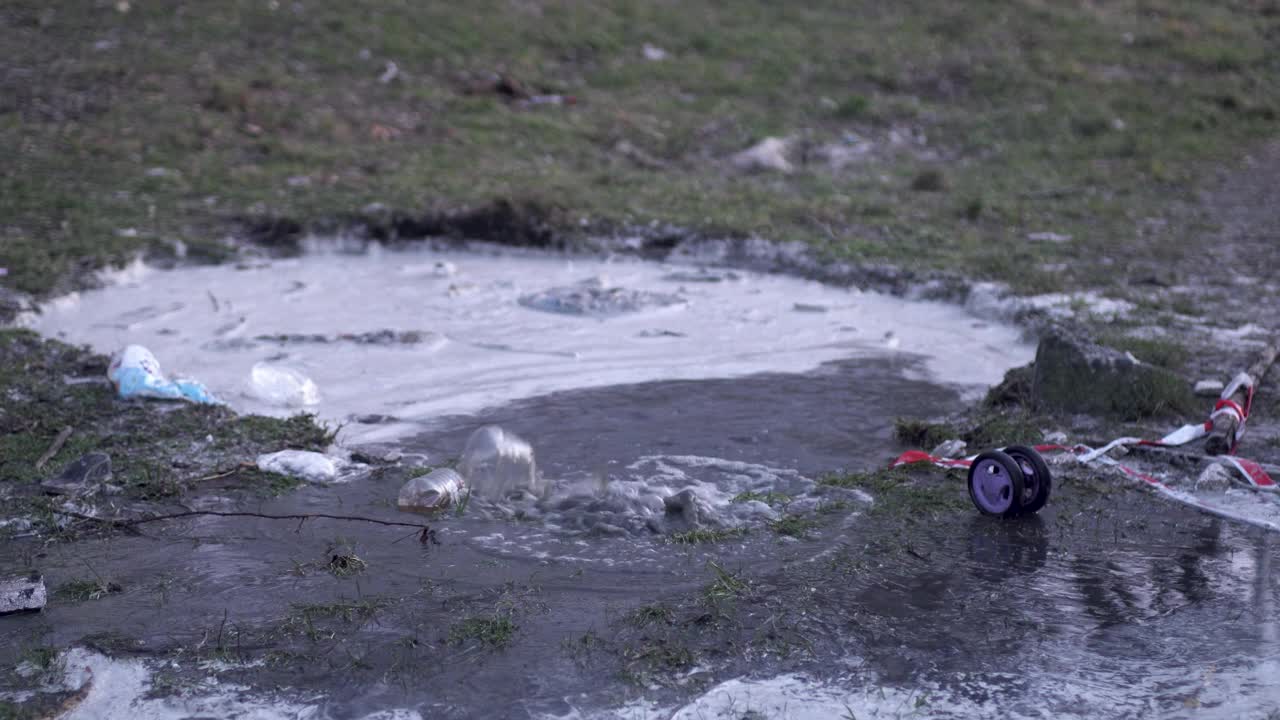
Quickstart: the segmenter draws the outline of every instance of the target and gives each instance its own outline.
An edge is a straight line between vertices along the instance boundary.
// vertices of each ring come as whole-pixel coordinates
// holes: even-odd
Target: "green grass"
[[[80,579],[66,582],[55,589],[53,594],[55,598],[72,602],[81,602],[99,599],[107,595],[122,592],[123,588],[119,584],[112,582],[104,582],[100,580]]]
[[[1174,255],[1191,251],[1205,228],[1184,222],[1150,237],[1134,235],[1134,219],[1158,216],[1173,203],[1196,203],[1195,184],[1204,167],[1277,133],[1280,18],[1266,3],[1155,0],[1096,3],[822,0],[799,7],[760,0],[727,4],[698,0],[673,7],[620,0],[385,4],[374,6],[319,0],[299,6],[244,0],[130,4],[128,12],[69,0],[15,0],[0,8],[6,63],[24,70],[0,81],[0,146],[14,150],[0,169],[0,267],[8,267],[7,287],[42,294],[68,288],[85,272],[141,252],[168,259],[181,239],[191,260],[217,261],[229,253],[216,239],[240,217],[331,218],[375,202],[412,212],[482,206],[497,199],[533,209],[560,231],[586,224],[594,231],[657,219],[699,231],[811,242],[832,258],[954,268],[974,276],[1007,280],[1023,290],[1120,284],[1127,261],[1157,249]],[[723,159],[766,136],[790,136],[813,148],[868,141],[876,150],[845,169],[804,161],[790,175],[733,173]],[[491,73],[503,73],[535,92],[571,95],[573,105],[529,106],[484,89]],[[1072,235],[1070,243],[1031,243],[1024,237],[1040,230]],[[667,49],[669,59],[651,63],[640,56],[646,41]],[[377,81],[390,60],[402,71],[391,83]],[[1069,264],[1062,273],[1041,269],[1051,261]]]
[[[518,628],[511,618],[505,615],[497,615],[492,617],[469,617],[452,626],[448,634],[448,643],[453,644],[475,643],[495,649],[504,647],[512,641]]]
[[[260,453],[288,448],[322,450],[333,440],[332,430],[317,425],[313,416],[301,415],[286,419],[236,415],[225,408],[118,400],[107,383],[66,384],[65,378],[104,378],[108,358],[55,341],[45,340],[26,330],[0,330],[0,387],[7,393],[4,411],[0,413],[0,476],[11,482],[32,483],[57,474],[86,452],[103,452],[111,456],[112,482],[124,490],[123,500],[171,501],[210,482],[228,483],[256,491],[277,494],[296,486],[296,481],[242,466]],[[40,469],[35,466],[65,426],[73,429],[67,441]],[[28,502],[28,510],[39,511],[39,498]]]
[[[763,493],[751,491],[745,491],[733,497],[730,502],[737,503],[742,503],[755,501],[762,502],[769,505],[780,505],[785,506],[791,502],[791,497],[786,494],[772,491]]]
[[[662,604],[652,604],[639,607],[628,616],[628,621],[635,626],[642,627],[653,624],[660,625],[671,625],[674,621],[674,614],[671,608]]]
[[[941,423],[932,423],[922,420],[899,417],[894,420],[894,435],[898,442],[908,446],[930,450],[945,441],[959,437],[959,433],[951,424]]]
[[[927,519],[937,515],[966,509],[969,504],[963,480],[959,475],[924,463],[899,468],[828,476],[820,479],[821,483],[829,486],[862,489],[875,498],[870,513],[880,515],[890,515],[912,521]]]
[[[1177,372],[1184,368],[1191,355],[1190,350],[1180,343],[1169,340],[1132,337],[1118,333],[1106,333],[1099,338],[1099,343],[1133,355],[1141,361]]]
[[[780,536],[798,538],[806,538],[810,532],[820,524],[814,519],[793,514],[787,514],[776,520],[769,523],[771,529]]]
[[[676,544],[685,544],[689,545],[696,544],[713,543],[741,537],[747,533],[747,529],[740,527],[709,529],[702,528],[672,533],[669,537],[669,541]]]
[[[712,604],[716,604],[737,598],[749,590],[749,583],[738,575],[727,570],[714,561],[708,561],[707,565],[713,572],[713,580],[704,588],[703,595],[704,599]]]

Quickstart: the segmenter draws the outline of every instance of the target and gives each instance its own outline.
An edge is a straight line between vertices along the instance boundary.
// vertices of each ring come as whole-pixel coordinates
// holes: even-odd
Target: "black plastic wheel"
[[[981,513],[989,515],[1008,517],[1016,516],[1022,511],[1025,488],[1023,472],[1018,462],[1004,452],[994,450],[981,453],[975,457],[970,466],[968,476],[968,488],[971,500]]]
[[[1047,464],[1035,449],[1025,446],[1016,445],[1004,448],[1003,452],[1015,460],[1023,471],[1024,489],[1021,513],[1026,514],[1036,513],[1044,507],[1050,497],[1052,486],[1051,474]]]

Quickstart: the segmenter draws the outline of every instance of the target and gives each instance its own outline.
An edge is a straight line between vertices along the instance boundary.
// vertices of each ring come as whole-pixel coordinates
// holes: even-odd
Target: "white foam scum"
[[[244,686],[219,681],[215,674],[210,674],[171,695],[151,696],[156,672],[145,661],[138,659],[116,659],[82,648],[74,648],[61,654],[57,661],[62,669],[62,675],[51,684],[42,688],[42,692],[74,692],[75,696],[58,720],[100,720],[106,718],[128,718],[132,720],[187,720],[191,718],[224,718],[232,720],[324,720],[329,717],[319,697],[306,701],[291,700],[263,693],[254,693]],[[423,720],[417,711],[398,709],[379,711],[362,720]],[[204,667],[215,672],[229,667],[223,663]],[[24,693],[29,700],[34,693]]]
[[[363,255],[318,252],[296,259],[162,271],[136,267],[109,277],[109,286],[53,300],[27,322],[33,329],[109,353],[133,342],[151,348],[171,375],[183,374],[201,380],[238,410],[283,415],[299,409],[271,406],[246,391],[252,365],[264,361],[299,369],[318,383],[322,401],[306,408],[333,422],[376,412],[411,422],[483,408],[556,391],[659,380],[728,378],[763,372],[806,372],[827,361],[876,355],[919,354],[931,380],[970,387],[993,384],[1009,368],[1030,361],[1033,351],[1014,327],[979,319],[960,307],[834,287],[787,276],[714,271],[628,259],[583,259],[536,252],[389,250],[376,247]],[[546,312],[538,307],[563,307],[566,303],[531,301],[556,288],[578,288],[561,300],[584,303],[589,315]],[[404,432],[404,426],[352,424],[345,437],[371,440]],[[390,343],[342,340],[387,330],[398,333]],[[290,334],[295,340],[260,340]]]

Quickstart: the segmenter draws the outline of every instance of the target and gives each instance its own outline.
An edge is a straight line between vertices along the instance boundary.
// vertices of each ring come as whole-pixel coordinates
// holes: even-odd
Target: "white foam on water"
[[[253,364],[267,360],[297,368],[318,383],[322,400],[311,409],[327,420],[345,421],[358,414],[386,414],[412,423],[447,414],[470,413],[495,405],[557,391],[661,380],[728,378],[763,372],[805,372],[837,359],[900,354],[923,355],[929,380],[973,388],[998,382],[1006,370],[1031,360],[1034,350],[1013,326],[981,321],[956,305],[901,299],[784,276],[744,272],[724,273],[716,283],[690,280],[689,268],[631,259],[584,258],[530,251],[388,250],[376,247],[362,255],[316,252],[300,258],[164,271],[135,268],[111,276],[109,286],[50,301],[27,324],[41,332],[110,353],[132,342],[151,348],[169,372],[201,380],[238,410],[280,415],[294,410],[270,406],[245,391]],[[600,317],[546,312],[521,303],[522,298],[564,287],[618,288],[627,311]],[[344,438],[371,440],[404,434],[406,426],[349,424]],[[374,343],[340,339],[385,330],[421,334],[427,341]],[[275,335],[317,335],[330,342],[258,340]],[[662,298],[647,309],[633,311],[636,298]],[[451,275],[436,271],[443,262],[457,269]],[[802,312],[795,308],[821,307],[823,312]]]
[[[754,531],[781,517],[780,503],[785,502],[788,514],[807,514],[819,511],[824,503],[837,500],[870,506],[871,498],[861,491],[818,486],[814,481],[791,469],[712,457],[685,455],[656,455],[643,457],[607,477],[585,473],[547,481],[544,495],[522,494],[495,501],[472,496],[466,513],[492,518],[522,520],[500,532],[471,537],[474,546],[499,555],[556,559],[565,562],[593,563],[611,567],[660,565],[670,557],[670,548],[665,545],[673,535],[693,529]],[[667,508],[665,499],[687,492],[697,508],[687,513]],[[861,514],[855,511],[843,513],[845,522],[852,522]],[[744,492],[775,501],[776,505],[743,496]],[[715,544],[723,551],[733,540]]]
[[[233,666],[223,663],[207,663],[201,666],[210,674],[170,695],[152,696],[154,669],[142,659],[116,659],[82,648],[73,648],[58,656],[63,675],[44,692],[74,692],[83,695],[59,716],[59,720],[100,720],[104,718],[130,718],[134,720],[186,720],[190,718],[225,718],[237,720],[323,720],[330,716],[322,707],[321,697],[301,702],[266,693],[254,693],[244,686],[218,681],[216,672],[234,667],[252,667],[256,664]],[[363,720],[422,720],[418,712],[405,709],[388,709],[365,716]],[[32,692],[24,694],[28,700],[36,694]]]
[[[1263,672],[1274,672],[1278,662],[1272,657],[1253,667],[1232,667],[1162,668],[1152,663],[1131,662],[1130,674],[1116,675],[1117,667],[1086,667],[1063,675],[1003,673],[956,675],[941,680],[923,680],[911,688],[879,684],[870,673],[828,682],[793,673],[761,678],[738,677],[721,683],[683,705],[669,706],[641,699],[605,710],[574,709],[560,720],[737,720],[757,717],[784,720],[824,720],[842,718],[904,719],[908,718],[1049,720],[1055,718],[1206,718],[1217,720],[1245,717],[1271,717],[1267,713],[1280,707],[1280,690]]]

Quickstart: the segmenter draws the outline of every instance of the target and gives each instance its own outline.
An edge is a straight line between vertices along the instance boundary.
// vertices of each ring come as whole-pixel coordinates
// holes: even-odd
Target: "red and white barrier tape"
[[[1280,487],[1258,462],[1234,456],[1236,446],[1243,435],[1254,397],[1254,382],[1247,373],[1239,373],[1223,391],[1206,422],[1184,426],[1155,441],[1132,437],[1118,438],[1096,449],[1083,445],[1068,446],[1052,444],[1034,446],[1037,452],[1071,452],[1081,464],[1097,462],[1117,469],[1127,476],[1141,481],[1166,497],[1225,518],[1243,522],[1280,533],[1280,524],[1231,512],[1192,494],[1169,486],[1156,477],[1129,467],[1109,456],[1109,451],[1121,446],[1177,447],[1206,436],[1212,431],[1215,419],[1224,414],[1232,414],[1238,422],[1230,454],[1217,457],[1251,489],[1272,493],[1280,493]],[[963,458],[941,458],[922,451],[907,451],[890,463],[890,468],[922,462],[928,462],[944,468],[965,469],[970,467],[976,455]],[[1244,407],[1230,399],[1242,386],[1248,388]]]

